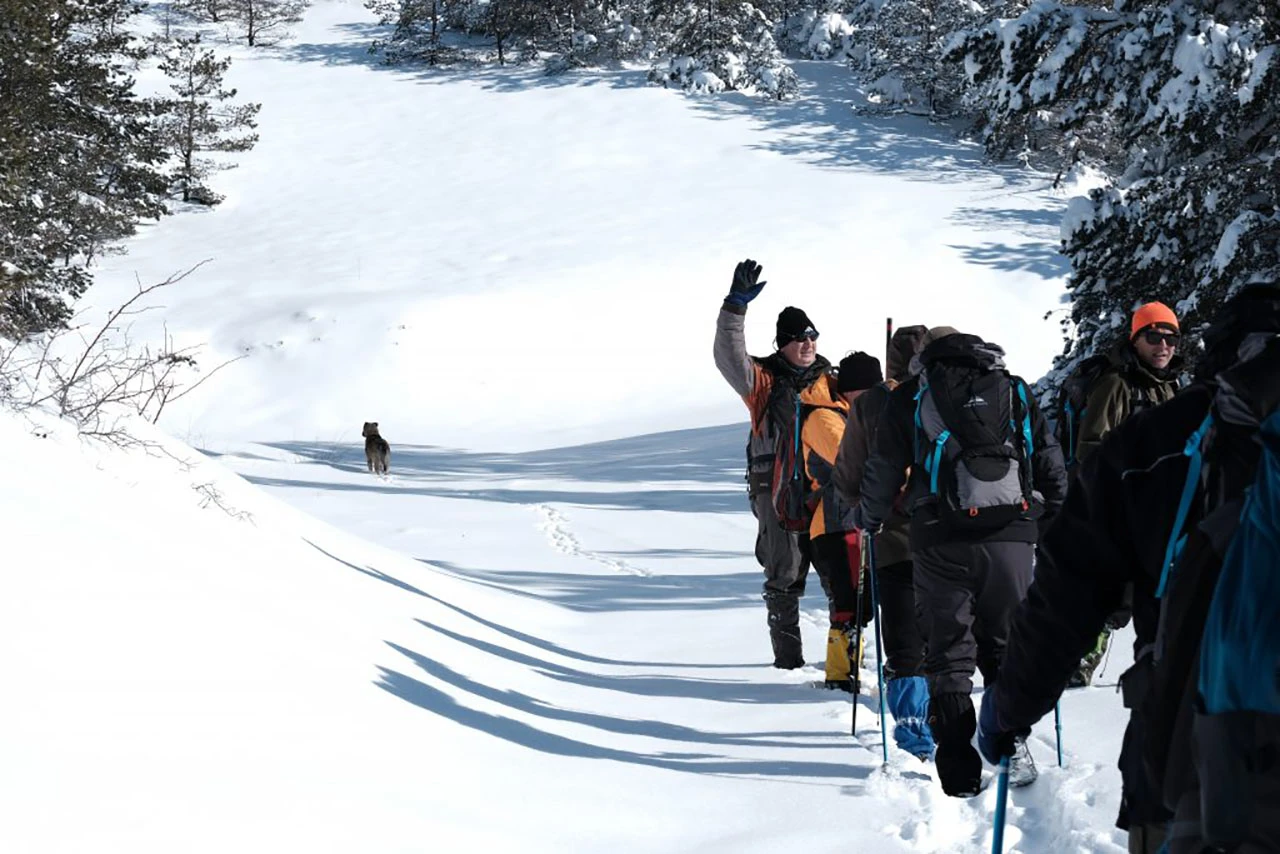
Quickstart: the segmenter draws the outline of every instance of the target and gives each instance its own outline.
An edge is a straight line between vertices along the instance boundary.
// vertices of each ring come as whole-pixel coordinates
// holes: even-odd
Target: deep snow
[[[917,120],[855,117],[841,68],[801,62],[804,98],[782,106],[734,95],[698,100],[642,85],[642,71],[598,71],[549,79],[530,69],[433,72],[381,68],[363,50],[374,28],[357,2],[317,4],[291,41],[254,53],[235,46],[231,83],[263,106],[260,145],[214,183],[228,201],[151,226],[104,267],[85,307],[93,318],[144,283],[212,258],[133,328],[137,339],[168,329],[180,343],[208,343],[204,367],[245,355],[165,415],[158,431],[138,423],[151,452],[88,445],[43,415],[0,417],[0,463],[8,474],[3,510],[15,543],[0,601],[0,648],[10,693],[0,737],[0,849],[7,852],[454,851],[493,846],[522,851],[988,851],[994,792],[963,802],[943,797],[929,766],[895,750],[882,769],[873,672],[864,672],[858,738],[848,736],[849,698],[816,688],[826,613],[814,578],[802,625],[811,666],[793,674],[772,670],[741,474],[744,410],[710,363],[712,322],[736,260],[760,259],[770,283],[748,315],[752,352],[768,352],[774,314],[786,303],[805,306],[822,332],[820,350],[835,359],[854,347],[881,352],[884,318],[967,328],[1006,345],[1013,369],[1036,378],[1060,347],[1056,316],[1065,270],[1054,252],[1062,198],[1039,176],[985,166],[977,148]],[[1115,758],[1123,719],[1114,684],[1128,653],[1120,639],[1096,686],[1064,698],[1068,767],[1054,768],[1052,722],[1042,723],[1032,743],[1042,780],[1012,796],[1007,851],[1122,852]],[[377,419],[393,448],[389,479],[365,472],[358,425]]]

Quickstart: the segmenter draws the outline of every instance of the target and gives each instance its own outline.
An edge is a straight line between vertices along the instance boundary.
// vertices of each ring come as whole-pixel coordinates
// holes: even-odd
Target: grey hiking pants
[[[1034,545],[1026,542],[993,542],[977,544],[946,544],[915,552],[914,579],[916,598],[925,634],[927,651],[924,667],[932,698],[951,692],[967,696],[971,693],[975,669],[981,670],[986,684],[993,682],[1003,659],[1013,613],[1024,598],[1032,580]]]
[[[758,531],[755,549],[756,558],[764,570],[765,579],[762,592],[767,596],[779,594],[798,598],[803,595],[810,564],[807,534],[786,531],[781,528],[770,496],[766,490],[752,497],[752,510],[758,521]]]

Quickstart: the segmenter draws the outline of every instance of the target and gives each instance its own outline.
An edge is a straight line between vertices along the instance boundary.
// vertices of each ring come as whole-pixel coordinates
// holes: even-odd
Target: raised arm
[[[718,316],[714,346],[714,357],[717,368],[729,384],[744,400],[749,399],[755,387],[758,368],[747,352],[745,341],[745,317],[748,303],[757,295],[767,282],[757,282],[762,267],[750,259],[737,264],[729,293],[725,298]]]

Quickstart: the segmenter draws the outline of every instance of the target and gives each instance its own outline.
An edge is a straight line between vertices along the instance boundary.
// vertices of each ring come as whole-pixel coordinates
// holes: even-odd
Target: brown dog
[[[369,471],[378,474],[387,474],[389,466],[390,448],[388,442],[380,436],[377,422],[364,422],[362,434],[365,438],[365,451]]]

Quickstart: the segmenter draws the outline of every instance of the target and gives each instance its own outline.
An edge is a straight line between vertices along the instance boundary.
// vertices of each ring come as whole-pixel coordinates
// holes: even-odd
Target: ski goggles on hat
[[[1179,333],[1175,332],[1157,329],[1146,329],[1138,334],[1149,345],[1156,346],[1162,343],[1166,344],[1171,347],[1176,347],[1180,344],[1181,337]]]

